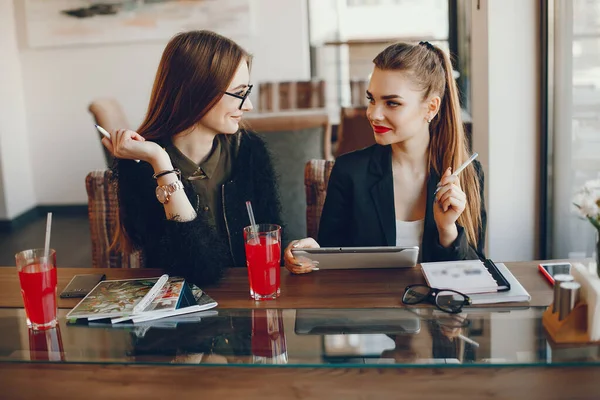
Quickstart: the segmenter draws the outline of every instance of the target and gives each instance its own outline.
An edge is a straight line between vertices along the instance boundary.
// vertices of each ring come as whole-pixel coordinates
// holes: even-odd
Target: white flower
[[[588,217],[595,218],[598,216],[600,210],[598,206],[594,200],[589,197],[584,197],[579,205],[580,207],[581,213]]]
[[[600,220],[600,208],[599,204],[600,200],[600,179],[598,180],[593,180],[587,181],[581,189],[573,196],[572,202],[575,207],[575,211],[583,218],[590,218]]]
[[[584,184],[583,189],[591,193],[596,192],[600,192],[600,179],[596,179],[598,180],[592,180],[588,181]]]

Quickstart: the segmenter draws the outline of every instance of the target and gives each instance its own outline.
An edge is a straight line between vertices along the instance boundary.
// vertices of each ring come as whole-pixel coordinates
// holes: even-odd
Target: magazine
[[[86,319],[90,321],[110,318],[113,324],[130,320],[135,323],[205,310],[216,307],[217,303],[196,286],[187,284],[183,278],[164,275],[162,277],[141,279],[107,280],[101,282],[66,315],[68,320]]]

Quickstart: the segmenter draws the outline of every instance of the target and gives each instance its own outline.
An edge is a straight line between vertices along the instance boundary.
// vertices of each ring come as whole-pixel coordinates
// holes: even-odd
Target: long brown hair
[[[465,161],[469,158],[467,141],[462,121],[458,90],[457,86],[452,75],[452,66],[449,56],[442,49],[426,42],[416,45],[401,43],[392,44],[376,56],[373,61],[376,68],[383,70],[403,71],[423,90],[423,101],[431,95],[438,95],[441,99],[440,108],[437,115],[431,122],[429,128],[430,137],[429,154],[429,164],[440,177],[449,166],[454,171]],[[459,176],[461,187],[468,199],[466,210],[460,215],[458,222],[465,230],[469,242],[476,248],[478,244],[478,235],[482,227],[480,210],[481,202],[479,181],[474,165],[470,164]]]
[[[191,31],[178,34],[169,41],[162,55],[154,83],[146,116],[137,132],[148,140],[162,139],[183,132],[198,123],[204,116],[221,98],[232,80],[241,60],[246,59],[250,68],[251,58],[247,52],[231,40],[211,31]]]
[[[214,32],[202,30],[179,33],[170,40],[163,52],[155,78],[146,115],[137,132],[147,140],[160,141],[185,131],[197,124],[222,97],[230,84],[241,62],[245,59],[250,69],[251,63],[251,56],[235,42]],[[132,251],[132,243],[123,223],[125,212],[121,206],[111,248],[117,248],[121,251]]]

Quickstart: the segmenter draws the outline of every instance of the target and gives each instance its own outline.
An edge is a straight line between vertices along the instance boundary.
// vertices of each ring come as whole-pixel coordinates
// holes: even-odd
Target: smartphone
[[[86,296],[98,283],[105,279],[105,274],[79,274],[74,276],[60,294],[60,298],[82,298]]]
[[[557,263],[539,263],[538,268],[541,272],[551,284],[554,284],[554,275],[561,274],[565,274],[570,275],[571,264],[567,262],[561,262]]]

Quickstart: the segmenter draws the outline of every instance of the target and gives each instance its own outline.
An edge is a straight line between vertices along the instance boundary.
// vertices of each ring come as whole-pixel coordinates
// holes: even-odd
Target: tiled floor
[[[53,218],[50,246],[56,250],[58,267],[91,267],[92,263],[89,223],[87,215],[75,216],[61,216],[54,213]],[[45,215],[27,225],[9,233],[0,231],[0,266],[15,266],[15,261],[14,255],[19,251],[26,249],[44,246],[44,240],[46,220]]]

